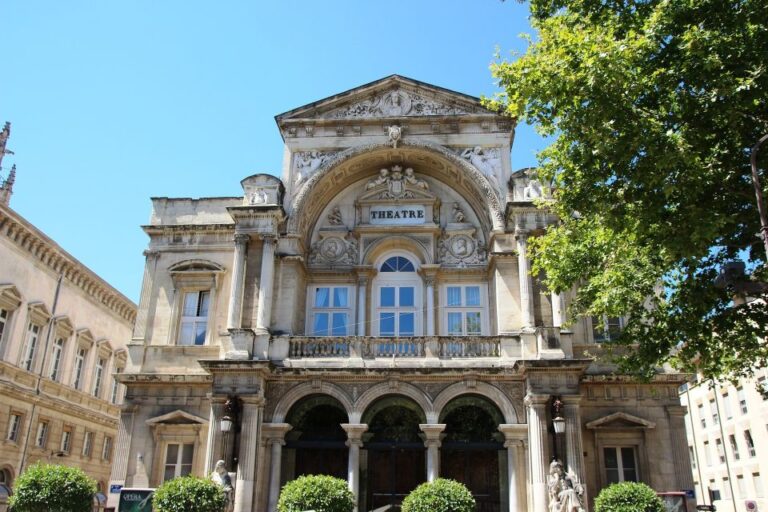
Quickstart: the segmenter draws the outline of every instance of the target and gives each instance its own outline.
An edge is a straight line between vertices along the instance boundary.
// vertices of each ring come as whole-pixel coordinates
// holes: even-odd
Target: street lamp
[[[558,459],[558,447],[560,440],[559,436],[565,432],[565,420],[562,413],[563,403],[559,396],[554,396],[552,399],[551,409],[552,419],[552,427],[554,434],[554,459]]]

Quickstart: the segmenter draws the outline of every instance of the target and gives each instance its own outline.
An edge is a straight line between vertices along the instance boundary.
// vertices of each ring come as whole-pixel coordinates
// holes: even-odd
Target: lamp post
[[[768,133],[758,140],[758,142],[752,147],[750,159],[752,174],[752,179],[755,190],[756,199],[761,223],[761,236],[764,243],[766,254],[766,263],[768,266],[768,216],[766,213],[761,186],[757,166],[757,153],[760,147],[768,138]]]
[[[228,468],[234,469],[235,461],[234,453],[236,453],[237,435],[239,429],[240,399],[233,395],[228,397],[224,405],[224,414],[220,420],[220,427],[222,434],[222,451],[223,457]]]
[[[558,459],[558,449],[560,441],[560,437],[565,431],[565,420],[562,413],[563,407],[564,404],[559,396],[554,396],[552,399],[551,409],[552,415],[552,427],[554,434],[554,459]]]

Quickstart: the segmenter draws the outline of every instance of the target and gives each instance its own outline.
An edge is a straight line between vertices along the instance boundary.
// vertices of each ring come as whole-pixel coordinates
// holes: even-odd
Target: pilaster
[[[340,424],[347,434],[348,438],[345,445],[349,448],[348,461],[348,485],[349,489],[353,494],[355,498],[355,512],[358,510],[359,498],[359,476],[360,454],[360,449],[363,443],[362,436],[368,429],[368,424]]]
[[[446,429],[446,424],[420,424],[419,426],[424,434],[424,443],[427,449],[427,481],[431,482],[439,477],[439,450],[443,436],[442,432]]]

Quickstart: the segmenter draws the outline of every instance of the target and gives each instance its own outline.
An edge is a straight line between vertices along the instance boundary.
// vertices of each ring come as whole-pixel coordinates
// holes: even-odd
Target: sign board
[[[694,499],[695,497],[695,490],[691,489],[686,489],[684,491],[687,498]]]
[[[426,212],[424,205],[393,205],[391,206],[372,206],[369,213],[370,219],[370,224],[380,225],[384,224],[389,225],[408,225],[425,224]]]
[[[698,505],[697,504],[696,509],[701,512],[716,512],[716,507],[713,505]]]
[[[155,489],[145,488],[124,488],[120,491],[120,495],[118,507],[118,512],[152,512],[152,497]]]
[[[119,494],[123,487],[123,485],[117,484],[111,484],[109,490],[110,494]]]

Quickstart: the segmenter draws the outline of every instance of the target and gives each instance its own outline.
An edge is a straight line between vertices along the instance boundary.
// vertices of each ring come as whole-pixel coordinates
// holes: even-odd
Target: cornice
[[[62,275],[68,281],[79,288],[95,302],[105,307],[131,324],[135,322],[137,307],[132,301],[110,285],[82,263],[67,252],[54,241],[14,211],[4,205],[0,205],[0,236],[24,252],[28,253],[54,273]]]

